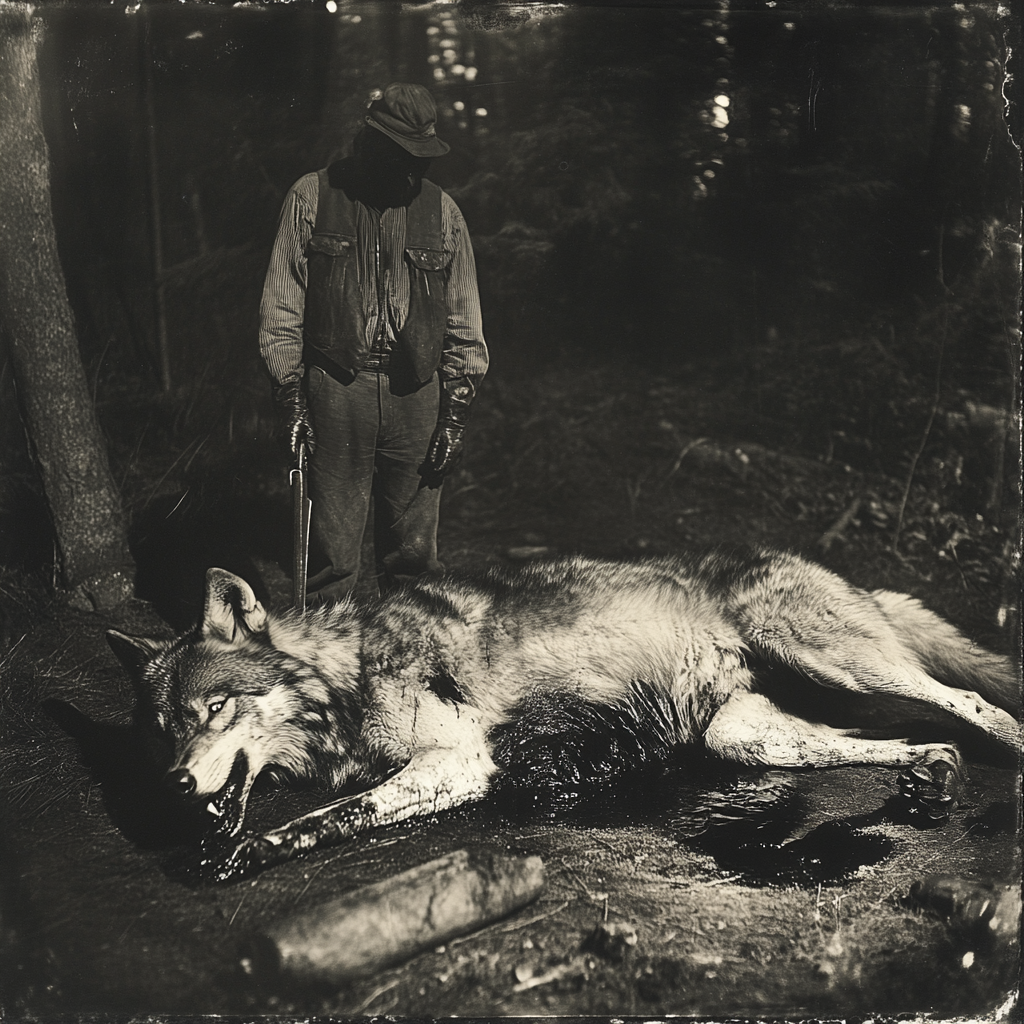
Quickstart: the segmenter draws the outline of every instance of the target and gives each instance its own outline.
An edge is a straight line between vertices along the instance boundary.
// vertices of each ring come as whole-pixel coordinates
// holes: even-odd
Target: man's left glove
[[[314,453],[316,446],[316,440],[308,410],[300,376],[296,375],[287,378],[281,383],[273,388],[273,398],[284,410],[288,418],[286,427],[289,446],[294,457],[298,458],[299,446],[305,442],[309,454]]]
[[[463,454],[463,437],[470,407],[475,397],[475,387],[469,378],[458,378],[450,381],[442,381],[440,396],[438,423],[427,450],[427,464],[436,475],[445,475],[457,465]]]

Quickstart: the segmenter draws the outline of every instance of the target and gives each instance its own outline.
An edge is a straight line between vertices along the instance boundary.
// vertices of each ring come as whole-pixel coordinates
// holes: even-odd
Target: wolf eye
[[[207,708],[211,716],[221,711],[227,700],[222,699],[213,702]]]

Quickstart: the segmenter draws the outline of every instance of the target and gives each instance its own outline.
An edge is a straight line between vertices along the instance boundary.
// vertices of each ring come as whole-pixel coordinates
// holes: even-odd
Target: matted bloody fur
[[[651,694],[668,712],[660,718],[660,747],[701,743],[709,753],[745,765],[811,768],[853,764],[908,766],[903,789],[938,819],[949,813],[962,781],[962,761],[951,739],[966,729],[1019,754],[1019,678],[1009,659],[981,649],[912,597],[887,591],[866,592],[797,555],[769,550],[718,551],[626,562],[575,557],[471,574],[425,578],[364,608],[349,600],[305,614],[266,612],[245,581],[221,569],[209,569],[203,619],[193,630],[173,640],[143,639],[109,631],[111,645],[136,679],[140,716],[172,739],[176,756],[168,779],[185,793],[205,800],[218,820],[197,859],[204,878],[232,880],[375,826],[472,802],[487,794],[496,776],[495,744],[503,726],[527,721],[531,705],[580,702],[610,713],[643,715]],[[370,786],[265,834],[241,834],[249,787],[264,769],[333,789],[358,780]],[[758,665],[783,667],[832,693],[859,693],[872,714],[872,732],[801,718],[761,684]],[[930,722],[936,742],[877,737],[879,731],[904,729],[908,717]]]

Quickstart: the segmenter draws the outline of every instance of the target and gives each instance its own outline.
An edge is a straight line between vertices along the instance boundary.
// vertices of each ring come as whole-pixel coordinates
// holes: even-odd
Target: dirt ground
[[[946,826],[921,830],[895,815],[893,772],[868,768],[748,776],[747,781],[786,793],[762,832],[729,830],[707,808],[732,799],[741,820],[749,811],[721,776],[675,766],[641,808],[617,805],[585,822],[508,821],[494,804],[393,826],[231,886],[188,888],[166,870],[179,812],[139,759],[128,728],[131,688],[104,640],[104,629],[167,634],[196,615],[202,568],[213,563],[244,572],[270,603],[287,604],[288,498],[286,476],[263,447],[236,447],[191,463],[135,511],[140,598],[105,616],[68,610],[10,575],[0,580],[4,616],[0,663],[0,818],[0,910],[5,1016],[13,1021],[91,1014],[495,1016],[602,1015],[817,1018],[919,1015],[977,1020],[1007,1015],[1020,978],[1017,935],[996,943],[907,900],[913,883],[935,872],[984,883],[1019,885],[1018,771],[971,751],[967,797]],[[901,483],[753,443],[751,428],[718,410],[714,390],[654,377],[629,383],[582,374],[571,389],[555,376],[523,386],[495,381],[482,396],[466,465],[447,487],[441,545],[447,564],[463,567],[566,551],[625,555],[712,541],[769,542],[807,552],[863,584],[913,592],[986,643],[1007,648],[1011,641],[992,625],[999,587],[979,585],[931,546],[910,538],[900,559],[889,555],[884,513],[854,521],[827,551],[816,542],[857,495],[871,493],[885,509]],[[544,859],[547,885],[535,903],[502,921],[358,982],[313,991],[247,968],[251,938],[272,921],[456,849],[481,845]],[[324,797],[265,786],[253,797],[252,825],[279,823]],[[637,941],[617,952],[596,952],[589,938],[602,922],[629,925]],[[88,722],[54,711],[53,699],[72,703]],[[782,838],[799,842],[780,854]]]

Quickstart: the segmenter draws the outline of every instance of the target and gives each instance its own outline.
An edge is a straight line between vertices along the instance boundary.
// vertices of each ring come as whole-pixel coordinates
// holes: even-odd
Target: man
[[[289,441],[294,455],[304,443],[310,455],[311,535],[326,565],[309,579],[310,603],[338,600],[355,587],[371,495],[374,500],[374,539],[379,569],[390,583],[439,568],[436,536],[441,482],[461,456],[467,414],[488,365],[471,242],[462,215],[452,199],[424,176],[431,160],[450,151],[435,133],[436,106],[423,86],[395,83],[373,93],[350,157],[300,179],[286,196],[261,302],[260,351],[274,382],[274,396],[287,413]]]

